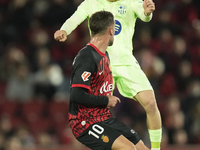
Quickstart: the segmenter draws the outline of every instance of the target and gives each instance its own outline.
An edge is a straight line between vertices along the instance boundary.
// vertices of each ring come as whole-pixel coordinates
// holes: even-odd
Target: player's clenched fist
[[[67,32],[63,30],[57,30],[54,34],[54,39],[58,41],[63,42],[67,39]]]
[[[152,13],[155,9],[155,3],[151,0],[144,0],[143,5],[144,10],[145,14],[146,15],[150,15],[150,13]]]
[[[108,105],[106,106],[111,107],[115,107],[115,106],[118,102],[121,103],[120,99],[118,97],[110,95],[107,95],[107,96],[109,100]]]

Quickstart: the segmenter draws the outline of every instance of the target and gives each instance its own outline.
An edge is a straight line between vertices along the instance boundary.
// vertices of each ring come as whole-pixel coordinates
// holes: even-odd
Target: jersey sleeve
[[[70,94],[70,99],[72,102],[86,106],[102,106],[106,107],[108,104],[109,100],[107,96],[98,96],[87,93],[86,89],[78,87],[75,87],[71,89]]]
[[[77,9],[71,17],[65,21],[65,23],[61,26],[60,30],[64,30],[67,32],[67,36],[68,35],[80,24],[86,19],[89,17],[89,6],[90,6],[89,2],[90,4],[89,0],[86,0],[84,1],[79,5]]]
[[[73,67],[73,73],[71,83],[71,88],[74,87],[80,87],[88,89],[90,89],[90,85],[91,79],[92,76],[95,71],[95,63],[93,59],[92,58],[92,57],[87,56],[83,56],[81,57],[77,57],[75,60]]]
[[[142,0],[135,0],[133,1],[131,0],[131,7],[134,12],[138,18],[140,18],[142,21],[147,22],[148,22],[152,19],[153,13],[152,13],[148,16],[147,17],[144,13],[143,2]]]

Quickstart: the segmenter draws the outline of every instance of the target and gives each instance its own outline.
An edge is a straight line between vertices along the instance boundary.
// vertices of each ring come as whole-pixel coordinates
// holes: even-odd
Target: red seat
[[[0,95],[5,95],[7,84],[7,82],[1,81],[0,84]],[[1,98],[0,100],[1,102]]]
[[[10,120],[12,125],[14,129],[16,129],[23,125],[23,120],[19,117],[11,117]]]
[[[67,102],[58,102],[54,101],[50,103],[48,109],[49,115],[52,119],[54,122],[63,122],[64,120],[68,120],[68,115],[69,103]]]
[[[50,119],[48,118],[40,117],[42,118],[39,118],[35,120],[32,122],[28,122],[28,124],[27,124],[32,134],[36,136],[42,132],[47,132],[51,130],[52,128],[52,123]]]
[[[50,119],[51,118],[55,132],[59,135],[63,132],[66,127],[67,126],[69,125],[68,120],[68,115],[69,103],[67,102],[62,102],[64,101],[60,102],[54,101],[50,103],[48,109]]]
[[[19,109],[18,110],[19,106],[18,108],[19,104],[17,102],[11,101],[5,101],[1,103],[0,104],[0,115],[2,116],[3,115],[7,115],[11,117],[16,115]]]
[[[37,101],[29,101],[31,102],[27,102],[23,104],[22,105],[21,111],[22,115],[26,121],[31,122],[33,122],[39,118],[42,117],[45,111],[45,105],[47,105],[43,102]]]
[[[69,124],[68,119],[65,119],[65,120],[58,122],[53,122],[53,127],[57,135],[59,135],[59,136],[63,134],[64,130],[67,128],[69,128]]]

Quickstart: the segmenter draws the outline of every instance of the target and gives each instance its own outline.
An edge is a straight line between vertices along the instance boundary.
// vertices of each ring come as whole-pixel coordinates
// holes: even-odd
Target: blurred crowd
[[[74,139],[66,121],[66,117],[60,114],[55,117],[60,118],[65,124],[61,135],[58,134],[54,125],[51,112],[49,111],[52,103],[67,105],[69,101],[69,97],[71,66],[73,59],[77,53],[90,40],[86,20],[74,31],[69,35],[67,41],[63,43],[59,43],[53,39],[54,32],[59,29],[66,19],[70,17],[83,0],[0,0],[0,150],[11,150],[17,147],[48,147],[57,146],[61,144],[80,146]],[[151,83],[155,91],[158,105],[162,116],[163,126],[163,137],[162,146],[170,144],[176,144],[180,145],[189,144],[200,144],[200,0],[154,0],[156,7],[152,21],[145,23],[139,20],[136,22],[135,33],[133,40],[134,54]],[[136,102],[121,96],[116,88],[113,93],[121,98],[122,103],[114,108],[112,113],[127,124],[133,127],[143,138],[145,143],[149,144],[148,134],[146,126],[145,113],[142,107]],[[44,117],[43,122],[47,124],[52,124],[51,128],[44,128],[36,131],[30,126],[39,120],[39,116]],[[31,112],[27,118],[24,111],[26,104],[34,105],[38,108],[43,104],[43,109]],[[48,123],[47,118],[52,121]]]

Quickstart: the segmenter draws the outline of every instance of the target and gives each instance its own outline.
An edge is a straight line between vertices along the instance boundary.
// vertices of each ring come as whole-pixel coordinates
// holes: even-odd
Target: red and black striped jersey
[[[71,88],[78,87],[84,88],[87,89],[87,93],[92,95],[101,96],[111,95],[113,86],[113,81],[109,58],[107,51],[105,54],[103,53],[96,47],[90,43],[87,46],[80,50],[76,57],[75,58],[73,63],[73,67],[71,79]],[[112,115],[108,107],[106,106],[98,106],[85,105],[73,102],[70,98],[69,119],[70,126],[72,129],[73,133],[75,137],[79,137],[83,131],[89,127],[91,125],[97,122],[103,121],[108,119],[113,116]]]

